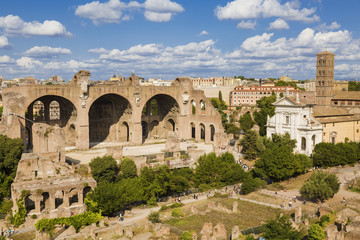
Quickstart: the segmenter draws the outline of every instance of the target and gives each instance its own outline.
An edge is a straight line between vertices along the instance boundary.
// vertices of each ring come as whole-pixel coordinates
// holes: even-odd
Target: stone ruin
[[[13,211],[18,211],[17,202],[21,197],[23,191],[29,192],[25,198],[25,205],[28,215],[36,214],[42,217],[50,218],[61,217],[68,217],[75,213],[79,213],[85,210],[84,201],[87,193],[96,186],[96,181],[88,174],[84,176],[77,174],[74,166],[66,163],[63,151],[64,149],[62,144],[63,136],[62,129],[55,126],[54,127],[44,124],[34,124],[33,129],[35,138],[40,144],[34,153],[23,153],[23,154],[18,164],[16,176],[14,182],[11,186],[11,192],[13,203]]]
[[[205,223],[200,233],[202,235],[201,240],[212,240],[223,239],[227,239],[227,233],[224,225],[220,223],[218,223],[214,228],[212,223]]]

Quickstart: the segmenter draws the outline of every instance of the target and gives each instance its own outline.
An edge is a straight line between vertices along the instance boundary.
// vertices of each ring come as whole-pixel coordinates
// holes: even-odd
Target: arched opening
[[[312,147],[314,148],[316,144],[316,137],[314,134],[312,137]]]
[[[54,194],[55,198],[55,209],[57,209],[60,205],[64,204],[63,203],[64,192],[60,190],[58,191]]]
[[[62,128],[64,133],[66,146],[75,146],[78,138],[75,128],[77,117],[77,111],[73,103],[69,100],[65,98],[59,96],[53,95],[46,95],[36,99],[27,107],[27,111],[25,113],[25,117],[32,121],[25,121],[25,126],[27,130],[27,135],[28,149],[32,149],[32,130],[33,122],[40,123],[45,123],[53,126],[57,125]]]
[[[214,141],[215,129],[214,125],[210,125],[210,131],[211,129],[210,136],[210,140],[213,141]]]
[[[194,116],[196,113],[196,103],[193,99],[191,102],[191,111]]]
[[[201,111],[205,111],[206,109],[205,101],[201,100],[200,101],[200,107]]]
[[[116,94],[107,94],[100,97],[94,101],[90,108],[89,113],[89,136],[90,146],[93,146],[103,142],[127,142],[128,140],[129,127],[127,123],[131,120],[131,115],[132,113],[131,106],[128,100],[121,96]]]
[[[166,128],[170,131],[173,131],[174,133],[175,129],[175,123],[173,119],[168,119],[167,125],[168,127]]]
[[[40,203],[40,211],[44,210],[47,206],[48,208],[49,202],[49,193],[47,192],[43,192],[42,195],[42,201]]]
[[[148,141],[152,141],[150,140],[160,138],[164,139],[167,138],[169,131],[175,131],[176,123],[179,116],[179,106],[176,100],[172,97],[168,95],[163,94],[159,94],[150,98],[145,104],[143,108],[141,117],[143,142]]]
[[[146,138],[147,140],[148,134],[148,126],[147,122],[143,121],[141,122],[142,128],[142,142],[145,142]]]
[[[49,115],[50,120],[60,120],[60,105],[57,101],[53,100],[54,101],[50,102],[49,106],[49,110],[50,116]]]
[[[195,139],[196,135],[196,128],[194,123],[191,123],[191,138],[194,139]]]
[[[127,122],[123,122],[121,129],[119,135],[120,133],[120,141],[123,142],[129,142],[130,140],[130,131],[129,126]]]
[[[28,214],[31,210],[35,209],[35,201],[32,199],[30,198],[34,197],[32,195],[28,195],[25,199],[25,206],[27,213]]]
[[[305,152],[306,148],[306,139],[307,138],[303,137],[301,139],[301,150],[304,150]]]
[[[156,120],[152,122],[149,127],[149,132],[150,137],[155,138],[159,138],[158,132],[159,133],[160,131],[159,126],[159,122]]]
[[[86,186],[83,190],[83,203],[85,199],[87,194],[91,191],[91,187],[90,186]]]
[[[74,188],[70,190],[69,193],[69,206],[70,206],[75,203],[76,203],[80,202],[78,200],[78,192],[76,188]]]
[[[202,140],[205,140],[205,125],[201,123],[200,126],[200,131],[201,129],[200,133],[200,136]]]

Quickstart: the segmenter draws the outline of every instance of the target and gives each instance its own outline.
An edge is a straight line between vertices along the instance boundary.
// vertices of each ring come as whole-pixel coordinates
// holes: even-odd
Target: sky
[[[88,70],[92,73],[91,80],[106,80],[116,73],[128,78],[132,72],[146,79],[150,78],[173,79],[184,76],[201,77],[241,76],[259,78],[287,76],[298,80],[313,79],[315,74],[316,53],[327,50],[335,53],[335,79],[353,79],[360,76],[360,29],[357,18],[360,8],[360,0],[292,0],[226,0],[139,0],[135,1],[119,0],[101,0],[97,1],[85,0],[34,0],[1,0],[0,5],[0,76],[6,79],[31,76],[41,80],[56,75],[61,76],[68,81],[81,69]]]

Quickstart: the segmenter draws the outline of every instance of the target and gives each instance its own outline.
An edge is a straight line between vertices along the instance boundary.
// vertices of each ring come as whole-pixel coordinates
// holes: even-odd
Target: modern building
[[[297,94],[301,90],[297,90],[293,87],[289,86],[241,86],[243,85],[233,88],[235,89],[230,92],[229,100],[230,106],[234,106],[251,105],[255,106],[256,105],[256,101],[262,99],[260,98],[271,96],[274,91],[275,94],[279,94],[281,93],[284,95],[294,97],[296,92]]]

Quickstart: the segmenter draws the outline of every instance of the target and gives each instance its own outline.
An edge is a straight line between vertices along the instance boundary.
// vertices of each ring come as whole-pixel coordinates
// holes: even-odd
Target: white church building
[[[321,123],[316,120],[313,116],[312,108],[314,104],[304,104],[299,101],[299,96],[297,93],[296,98],[290,97],[284,97],[278,100],[273,104],[275,107],[275,115],[267,120],[267,137],[271,138],[273,134],[290,134],[291,139],[296,139],[296,148],[293,150],[296,152],[308,155],[312,153],[314,146],[322,141],[322,127]]]

